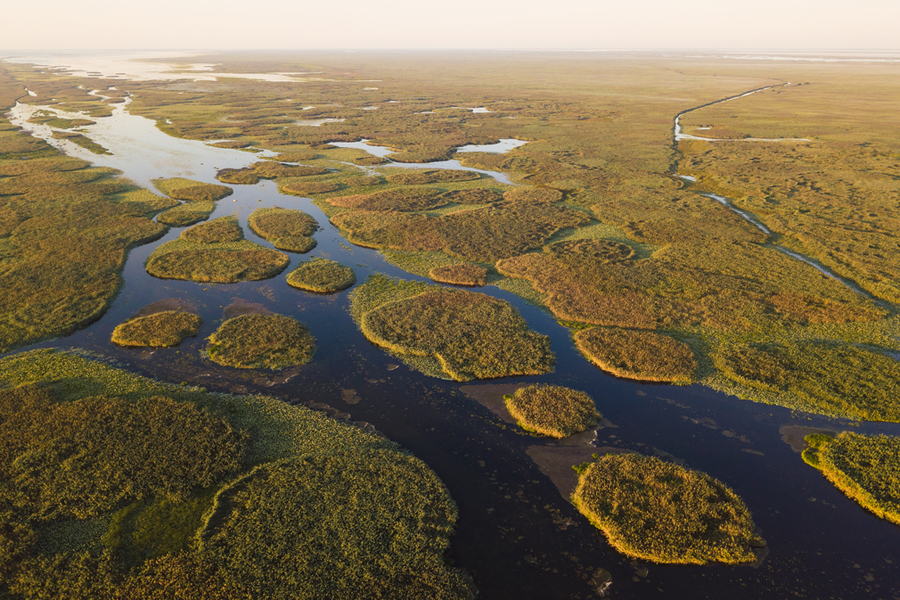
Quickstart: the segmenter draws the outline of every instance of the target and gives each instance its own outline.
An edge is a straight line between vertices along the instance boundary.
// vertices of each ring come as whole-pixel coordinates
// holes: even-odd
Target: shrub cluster
[[[176,346],[185,338],[194,336],[198,333],[202,320],[200,316],[192,313],[177,311],[164,311],[153,314],[128,320],[117,326],[113,332],[111,339],[114,343],[122,346],[139,347],[169,347]]]
[[[243,315],[225,321],[208,339],[207,351],[210,359],[219,364],[239,368],[267,368],[274,369],[305,364],[311,361],[316,349],[315,340],[305,325],[290,317],[279,315]]]
[[[591,397],[583,392],[560,386],[533,385],[518,389],[514,394],[504,396],[506,408],[523,429],[555,438],[562,438],[582,432],[597,424],[601,418]]]

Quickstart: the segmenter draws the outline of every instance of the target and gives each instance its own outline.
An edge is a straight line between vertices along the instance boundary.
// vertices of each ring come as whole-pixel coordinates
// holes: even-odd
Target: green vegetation
[[[316,241],[312,236],[318,228],[318,224],[315,219],[302,211],[275,207],[256,210],[250,216],[248,222],[250,227],[256,234],[272,243],[276,248],[287,251],[303,253],[308,252],[316,246]]]
[[[327,168],[298,165],[291,165],[273,161],[263,161],[255,163],[249,167],[238,169],[222,169],[217,174],[217,179],[225,183],[233,184],[250,185],[256,184],[262,179],[305,177],[327,173]]]
[[[602,530],[613,547],[630,557],[661,563],[703,564],[711,562],[748,563],[756,561],[754,549],[764,546],[765,542],[757,535],[750,513],[743,501],[726,485],[704,473],[688,469],[656,458],[632,454],[601,456],[580,474],[578,485],[572,499],[579,510],[597,527]]]
[[[169,347],[176,346],[185,338],[197,335],[202,321],[200,315],[179,311],[164,311],[153,314],[128,320],[117,326],[113,332],[111,340],[115,343],[122,346],[139,347]]]
[[[373,193],[329,198],[326,203],[336,207],[368,211],[397,211],[406,212],[428,210],[445,205],[449,202],[438,189],[426,187],[412,187],[386,190]]]
[[[200,282],[233,283],[239,281],[252,281],[271,278],[283,271],[290,262],[287,256],[246,240],[222,243],[195,243],[180,239],[168,242],[158,247],[148,258],[145,264],[146,270],[153,276],[168,279],[178,279]]]
[[[446,566],[443,558],[456,518],[456,508],[433,471],[383,438],[333,420],[323,414],[273,398],[211,394],[200,389],[159,383],[73,354],[41,350],[0,359],[0,541],[3,594],[28,600],[46,598],[134,598],[140,600],[262,600],[266,598],[368,598],[423,597],[460,600],[474,596],[461,573]],[[70,543],[76,527],[85,541],[75,549]]]
[[[689,346],[670,337],[647,331],[595,328],[578,331],[574,336],[576,347],[593,363],[602,369],[619,377],[644,381],[670,382],[683,385],[692,383],[697,366],[693,353]]]
[[[402,185],[420,185],[434,183],[440,183],[466,181],[470,181],[482,178],[480,173],[462,170],[420,170],[416,169],[397,173],[388,176],[387,181],[391,183]]]
[[[223,169],[217,172],[216,178],[223,183],[239,185],[254,185],[260,182],[260,178],[255,172],[248,168],[241,169]]]
[[[900,438],[885,436],[867,436],[849,432],[842,432],[837,437],[821,434],[806,435],[807,448],[802,453],[803,460],[823,473],[828,480],[849,497],[879,517],[900,525]]]
[[[310,181],[308,182],[297,182],[284,186],[282,192],[298,196],[305,197],[317,194],[321,194],[333,192],[341,189],[341,184],[329,181]]]
[[[305,364],[311,361],[316,349],[315,340],[305,325],[290,317],[279,315],[246,314],[227,320],[208,338],[207,351],[211,360],[222,365],[238,368],[264,368],[277,369],[285,367]]]
[[[331,293],[346,289],[355,284],[357,280],[353,269],[337,262],[325,259],[314,259],[301,264],[287,276],[287,283],[292,286],[307,291],[319,293]]]
[[[897,390],[900,379],[900,362],[878,351],[852,345],[844,345],[822,341],[807,341],[798,343],[722,345],[713,356],[716,367],[723,375],[721,385],[730,391],[763,401],[783,403],[786,396],[794,407],[804,411],[852,419],[900,422],[900,395]]]
[[[153,183],[158,190],[169,197],[188,202],[207,202],[220,200],[232,194],[233,190],[226,186],[204,183],[182,178],[166,178],[153,180]]]
[[[102,155],[107,155],[111,154],[108,149],[79,133],[71,132],[53,131],[53,137],[59,139],[65,139],[95,154]]]
[[[506,408],[523,429],[554,438],[562,438],[582,432],[597,424],[601,417],[597,411],[593,401],[586,393],[560,386],[534,385],[518,389],[514,394],[504,396]]]
[[[485,295],[466,291],[435,288],[424,284],[397,283],[385,277],[374,276],[354,291],[352,312],[365,336],[371,341],[395,353],[428,374],[448,377],[460,381],[520,375],[542,374],[552,370],[555,360],[547,337],[532,332],[524,320],[510,304]]]
[[[58,117],[55,113],[42,110],[35,113],[28,121],[29,123],[42,124],[46,125],[55,129],[71,129],[95,124],[97,122],[87,119],[70,119]]]
[[[244,239],[243,232],[239,224],[237,217],[233,215],[219,218],[209,222],[196,225],[182,232],[180,236],[185,241],[197,244],[208,244],[238,242]]]
[[[216,207],[213,201],[202,201],[200,202],[188,202],[178,205],[163,212],[158,215],[157,222],[173,226],[186,226],[194,224],[207,219]]]
[[[428,276],[433,280],[440,283],[445,283],[454,285],[475,286],[484,286],[486,282],[488,271],[483,267],[477,265],[464,263],[434,268],[428,272]]]

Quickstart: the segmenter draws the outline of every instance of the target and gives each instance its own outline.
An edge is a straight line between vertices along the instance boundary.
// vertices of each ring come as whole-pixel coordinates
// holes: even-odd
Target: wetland
[[[313,594],[341,597],[389,597],[399,589],[430,597],[543,598],[895,597],[900,584],[889,548],[896,547],[896,464],[888,459],[900,431],[896,409],[898,333],[894,276],[897,230],[887,208],[896,189],[900,143],[870,122],[895,119],[895,65],[818,66],[808,86],[788,86],[799,67],[714,58],[600,57],[583,62],[544,55],[467,64],[465,57],[443,57],[439,75],[408,57],[357,57],[356,72],[381,81],[373,92],[341,76],[342,57],[207,57],[219,70],[274,74],[267,82],[113,79],[0,63],[2,100],[11,109],[0,133],[0,241],[3,288],[2,427],[34,438],[31,454],[4,435],[3,535],[21,550],[5,556],[0,583],[17,598],[59,595],[86,573],[105,573],[114,589],[145,590],[164,581],[201,577],[229,597],[291,597],[293,572]],[[549,388],[569,391],[540,406],[538,417],[564,415],[554,403],[577,399],[576,426],[558,440],[519,428],[502,399]],[[830,135],[817,121],[848,81],[873,93],[851,127]],[[96,435],[91,414],[145,433],[133,446]],[[689,505],[718,529],[688,523],[677,533],[652,527]],[[173,422],[205,444],[197,462],[158,423]],[[791,446],[780,438],[786,425],[838,433]],[[73,446],[83,448],[66,487],[52,474]],[[820,169],[841,153],[849,159],[852,182]],[[70,137],[53,136],[65,124],[109,153],[98,155]],[[358,498],[340,509],[362,527],[348,527],[322,498]],[[101,491],[84,473],[98,464],[111,476]],[[312,71],[335,80],[324,83],[276,74]],[[293,552],[298,545],[327,550],[313,557]],[[692,137],[672,138],[674,117]]]

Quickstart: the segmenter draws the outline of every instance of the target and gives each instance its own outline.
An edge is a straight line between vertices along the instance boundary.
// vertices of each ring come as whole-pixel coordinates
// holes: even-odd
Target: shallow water
[[[294,403],[325,403],[356,421],[367,421],[426,461],[445,482],[459,506],[461,516],[450,554],[456,564],[471,571],[484,599],[546,600],[597,597],[587,582],[602,568],[612,574],[612,598],[850,598],[888,598],[900,594],[900,577],[890,555],[900,540],[900,528],[874,517],[841,494],[782,441],[779,429],[786,424],[841,429],[850,424],[732,398],[700,386],[679,387],[635,383],[610,377],[590,365],[574,349],[569,332],[544,311],[492,286],[478,290],[512,302],[534,329],[549,336],[559,361],[555,372],[544,376],[509,378],[502,383],[540,382],[570,386],[590,393],[610,425],[600,430],[595,445],[669,454],[726,482],[747,501],[771,551],[760,567],[646,565],[620,556],[577,512],[530,459],[527,451],[537,444],[554,452],[564,445],[525,434],[461,391],[464,384],[432,379],[407,368],[364,338],[350,318],[348,292],[325,296],[305,293],[287,286],[284,275],[266,281],[216,285],[154,279],[145,272],[143,262],[156,246],[181,234],[174,228],[161,240],[132,250],[125,266],[123,288],[105,315],[90,327],[66,337],[32,346],[88,349],[106,355],[136,371],[167,381],[195,383],[215,391],[268,393]],[[317,354],[311,364],[278,372],[231,370],[202,358],[203,341],[221,322],[225,308],[236,302],[252,302],[307,323],[318,341]],[[185,176],[212,183],[217,169],[256,160],[252,154],[164,136],[149,120],[123,114],[98,120],[97,141],[115,152],[111,157],[88,155],[88,160],[122,169],[126,176],[141,183],[158,176]],[[309,255],[291,255],[291,268],[312,256],[328,257],[353,267],[360,281],[373,272],[420,280],[385,262],[377,251],[349,246],[311,200],[279,194],[272,180],[252,186],[234,186],[234,195],[218,203],[213,218],[236,213],[248,239],[271,248],[245,225],[250,212],[262,206],[300,208],[319,220],[318,245]],[[204,321],[198,336],[173,349],[145,350],[117,348],[109,340],[113,327],[151,303],[176,297],[196,306]],[[854,430],[900,434],[896,424],[863,424]]]
[[[527,143],[528,142],[509,138],[504,138],[493,144],[478,145],[470,144],[456,148],[456,153],[467,152],[506,153]]]

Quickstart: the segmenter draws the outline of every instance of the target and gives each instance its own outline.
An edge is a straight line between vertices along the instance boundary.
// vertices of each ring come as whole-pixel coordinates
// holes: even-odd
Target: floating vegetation
[[[813,434],[805,437],[808,446],[802,453],[803,460],[823,473],[827,479],[850,498],[879,517],[900,525],[900,438],[882,435],[869,436],[848,432],[843,432],[835,437],[823,434]]]
[[[789,406],[799,410],[833,416],[860,420],[900,422],[900,362],[886,354],[857,346],[820,341],[807,342],[723,345],[713,355],[714,363],[725,378],[717,381],[726,391],[756,400]]]
[[[318,224],[315,219],[302,211],[275,207],[259,209],[253,212],[248,219],[248,224],[257,235],[269,241],[278,249],[294,252],[304,253],[313,249],[316,245],[316,241],[312,236],[318,228]]]
[[[165,311],[128,320],[117,326],[113,332],[111,339],[115,344],[132,347],[168,347],[177,346],[183,339],[197,335],[202,321],[201,317],[195,314],[181,311]]]
[[[601,418],[591,397],[583,392],[560,386],[533,385],[518,389],[515,393],[504,396],[506,408],[523,429],[554,438],[564,438],[584,431],[597,424]]]
[[[597,328],[578,331],[574,336],[576,347],[593,363],[602,369],[619,377],[643,381],[669,382],[684,385],[692,383],[697,366],[693,353],[689,346],[668,336],[646,331]]]
[[[196,243],[178,239],[159,246],[148,258],[145,264],[146,270],[153,276],[168,279],[179,279],[200,282],[233,283],[239,281],[253,281],[274,277],[288,266],[289,260],[287,256],[246,240],[224,243]]]
[[[701,564],[716,562],[733,564],[755,562],[757,557],[754,551],[766,545],[757,534],[750,513],[743,501],[726,485],[704,473],[688,469],[656,458],[633,454],[603,455],[583,469],[572,499],[579,510],[597,527],[602,530],[613,547],[630,557],[661,563]]]
[[[305,364],[311,361],[316,349],[315,340],[306,326],[295,319],[281,315],[273,315],[247,314],[227,320],[208,338],[207,351],[211,360],[221,365],[239,368],[263,368],[276,369]]]
[[[236,216],[233,215],[219,218],[209,222],[196,225],[182,232],[180,236],[184,241],[200,244],[207,244],[237,242],[243,240],[243,231],[239,224]]]
[[[439,374],[460,381],[520,375],[536,375],[551,371],[556,357],[550,349],[549,338],[531,331],[527,323],[509,303],[479,293],[436,288],[424,284],[410,285],[380,276],[374,276],[352,293],[353,313],[362,331],[370,341],[390,350],[402,358],[412,358],[412,365],[431,375]]]
[[[214,202],[210,201],[200,201],[198,202],[187,202],[166,210],[158,215],[157,220],[160,223],[172,226],[188,226],[206,220],[211,214],[215,208]]]
[[[468,286],[484,286],[486,282],[488,273],[487,269],[478,265],[464,263],[434,268],[428,272],[428,276],[433,280],[439,283]]]
[[[337,262],[326,259],[317,258],[300,264],[297,268],[287,276],[287,283],[293,287],[306,291],[318,293],[332,293],[346,289],[355,284],[357,280],[353,269]]]
[[[229,187],[213,184],[209,184],[188,179],[178,177],[174,178],[162,178],[153,180],[154,186],[161,192],[172,198],[184,201],[195,202],[207,202],[220,200],[232,194],[233,190]]]

